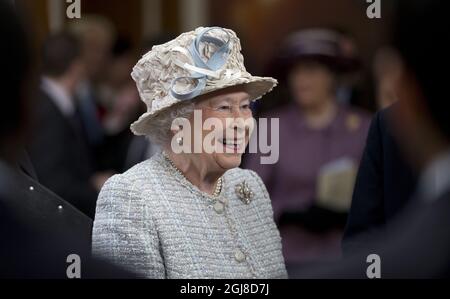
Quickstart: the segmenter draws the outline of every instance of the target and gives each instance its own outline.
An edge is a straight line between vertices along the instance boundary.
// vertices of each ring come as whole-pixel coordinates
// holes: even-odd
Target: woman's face
[[[310,108],[320,104],[328,100],[334,95],[335,77],[331,70],[319,62],[309,61],[303,61],[293,68],[289,76],[289,83],[292,94],[296,103],[303,108]]]
[[[253,123],[252,112],[250,108],[250,97],[247,92],[234,89],[228,89],[228,90],[218,93],[198,103],[195,108],[197,111],[201,111],[201,120],[203,125],[201,131],[201,137],[196,141],[194,137],[193,144],[197,143],[201,142],[202,150],[198,158],[208,162],[210,168],[220,171],[226,170],[238,167],[241,162],[241,157],[249,141],[249,137],[253,128]],[[199,128],[192,126],[194,135]]]

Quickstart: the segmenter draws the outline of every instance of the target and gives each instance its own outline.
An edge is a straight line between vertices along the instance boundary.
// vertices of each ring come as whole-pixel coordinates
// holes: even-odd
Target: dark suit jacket
[[[0,160],[0,277],[15,278],[65,278],[67,265],[66,259],[69,254],[77,254],[85,261],[89,256],[90,252],[92,221],[85,215],[44,187],[26,173]]]
[[[25,152],[17,165],[10,165],[0,159],[0,278],[68,278],[66,272],[69,265],[66,258],[72,254],[77,254],[80,258],[81,278],[136,278],[137,276],[103,261],[91,257],[91,242],[92,220],[55,194],[38,183],[33,176],[34,171]]]
[[[385,233],[378,232],[370,241],[365,240],[364,247],[348,256],[345,260],[318,268],[312,269],[293,274],[292,278],[367,278],[367,270],[369,264],[366,259],[369,254],[378,254],[380,261],[380,270],[381,278],[450,278],[450,189],[442,195],[432,200],[419,199],[410,203],[389,225],[390,229]]]
[[[414,173],[404,160],[392,135],[388,122],[389,115],[395,107],[391,107],[377,113],[372,121],[356,181],[352,202],[343,241],[343,251],[346,256],[364,245],[364,241],[359,237],[358,241],[352,240],[358,235],[363,233],[367,236],[383,227],[401,211],[408,202],[416,186],[416,179]]]
[[[65,117],[45,92],[40,91],[40,101],[36,113],[36,125],[31,143],[28,150],[39,180],[43,185],[50,189],[84,213],[92,218],[94,218],[97,192],[90,183],[90,179],[94,172],[92,161],[85,138],[80,120],[76,117],[72,118]]]

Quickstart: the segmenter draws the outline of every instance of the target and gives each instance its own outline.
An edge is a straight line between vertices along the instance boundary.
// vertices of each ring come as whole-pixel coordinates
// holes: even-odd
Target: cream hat
[[[168,109],[181,102],[194,99],[201,95],[233,86],[242,85],[254,101],[270,91],[278,84],[275,78],[253,76],[246,71],[241,50],[240,40],[232,30],[218,27],[200,27],[193,31],[182,34],[173,40],[161,45],[154,46],[149,52],[142,57],[133,69],[131,75],[137,86],[141,100],[147,105],[147,112],[131,125],[132,132],[137,135],[146,135],[151,124],[151,120],[159,113]]]

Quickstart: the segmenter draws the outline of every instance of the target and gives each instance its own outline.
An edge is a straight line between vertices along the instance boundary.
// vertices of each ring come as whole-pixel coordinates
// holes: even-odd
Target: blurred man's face
[[[396,59],[396,55],[393,49],[387,47],[377,50],[375,57],[373,67],[374,75],[376,79],[376,97],[377,107],[381,109],[385,108],[393,104],[397,99],[394,91],[395,87],[395,80],[392,78],[394,74],[392,73],[396,71],[395,69]]]
[[[290,89],[296,103],[301,107],[307,109],[321,104],[334,96],[335,77],[331,70],[322,64],[314,61],[305,61],[300,63],[290,72],[289,79]]]
[[[111,55],[112,40],[108,34],[99,29],[94,29],[87,33],[83,42],[83,53],[84,59],[86,63],[88,75],[90,78],[95,80],[102,76],[107,65],[110,59]]]
[[[132,53],[128,53],[121,56],[111,59],[106,76],[107,76],[109,82],[113,86],[117,88],[127,83],[133,82],[130,75],[131,72],[135,63],[135,58]]]

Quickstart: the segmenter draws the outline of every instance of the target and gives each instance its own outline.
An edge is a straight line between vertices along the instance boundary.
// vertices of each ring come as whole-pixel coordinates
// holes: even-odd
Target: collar
[[[47,77],[42,77],[41,88],[49,95],[51,99],[58,108],[65,116],[72,116],[75,110],[75,106],[73,100],[73,98],[66,89],[54,80]]]
[[[437,199],[444,194],[447,190],[450,190],[450,149],[449,149],[438,156],[430,163],[428,165],[422,173],[420,177],[419,184],[419,191],[423,198],[427,201],[432,201]]]
[[[333,131],[339,128],[340,124],[342,123],[345,116],[345,109],[342,105],[338,104],[336,106],[336,113],[334,117],[330,123],[322,128],[317,129],[309,127],[306,121],[304,114],[296,103],[290,102],[290,109],[287,110],[290,115],[290,119],[292,119],[292,123],[297,129],[310,131],[315,132],[324,132]]]

